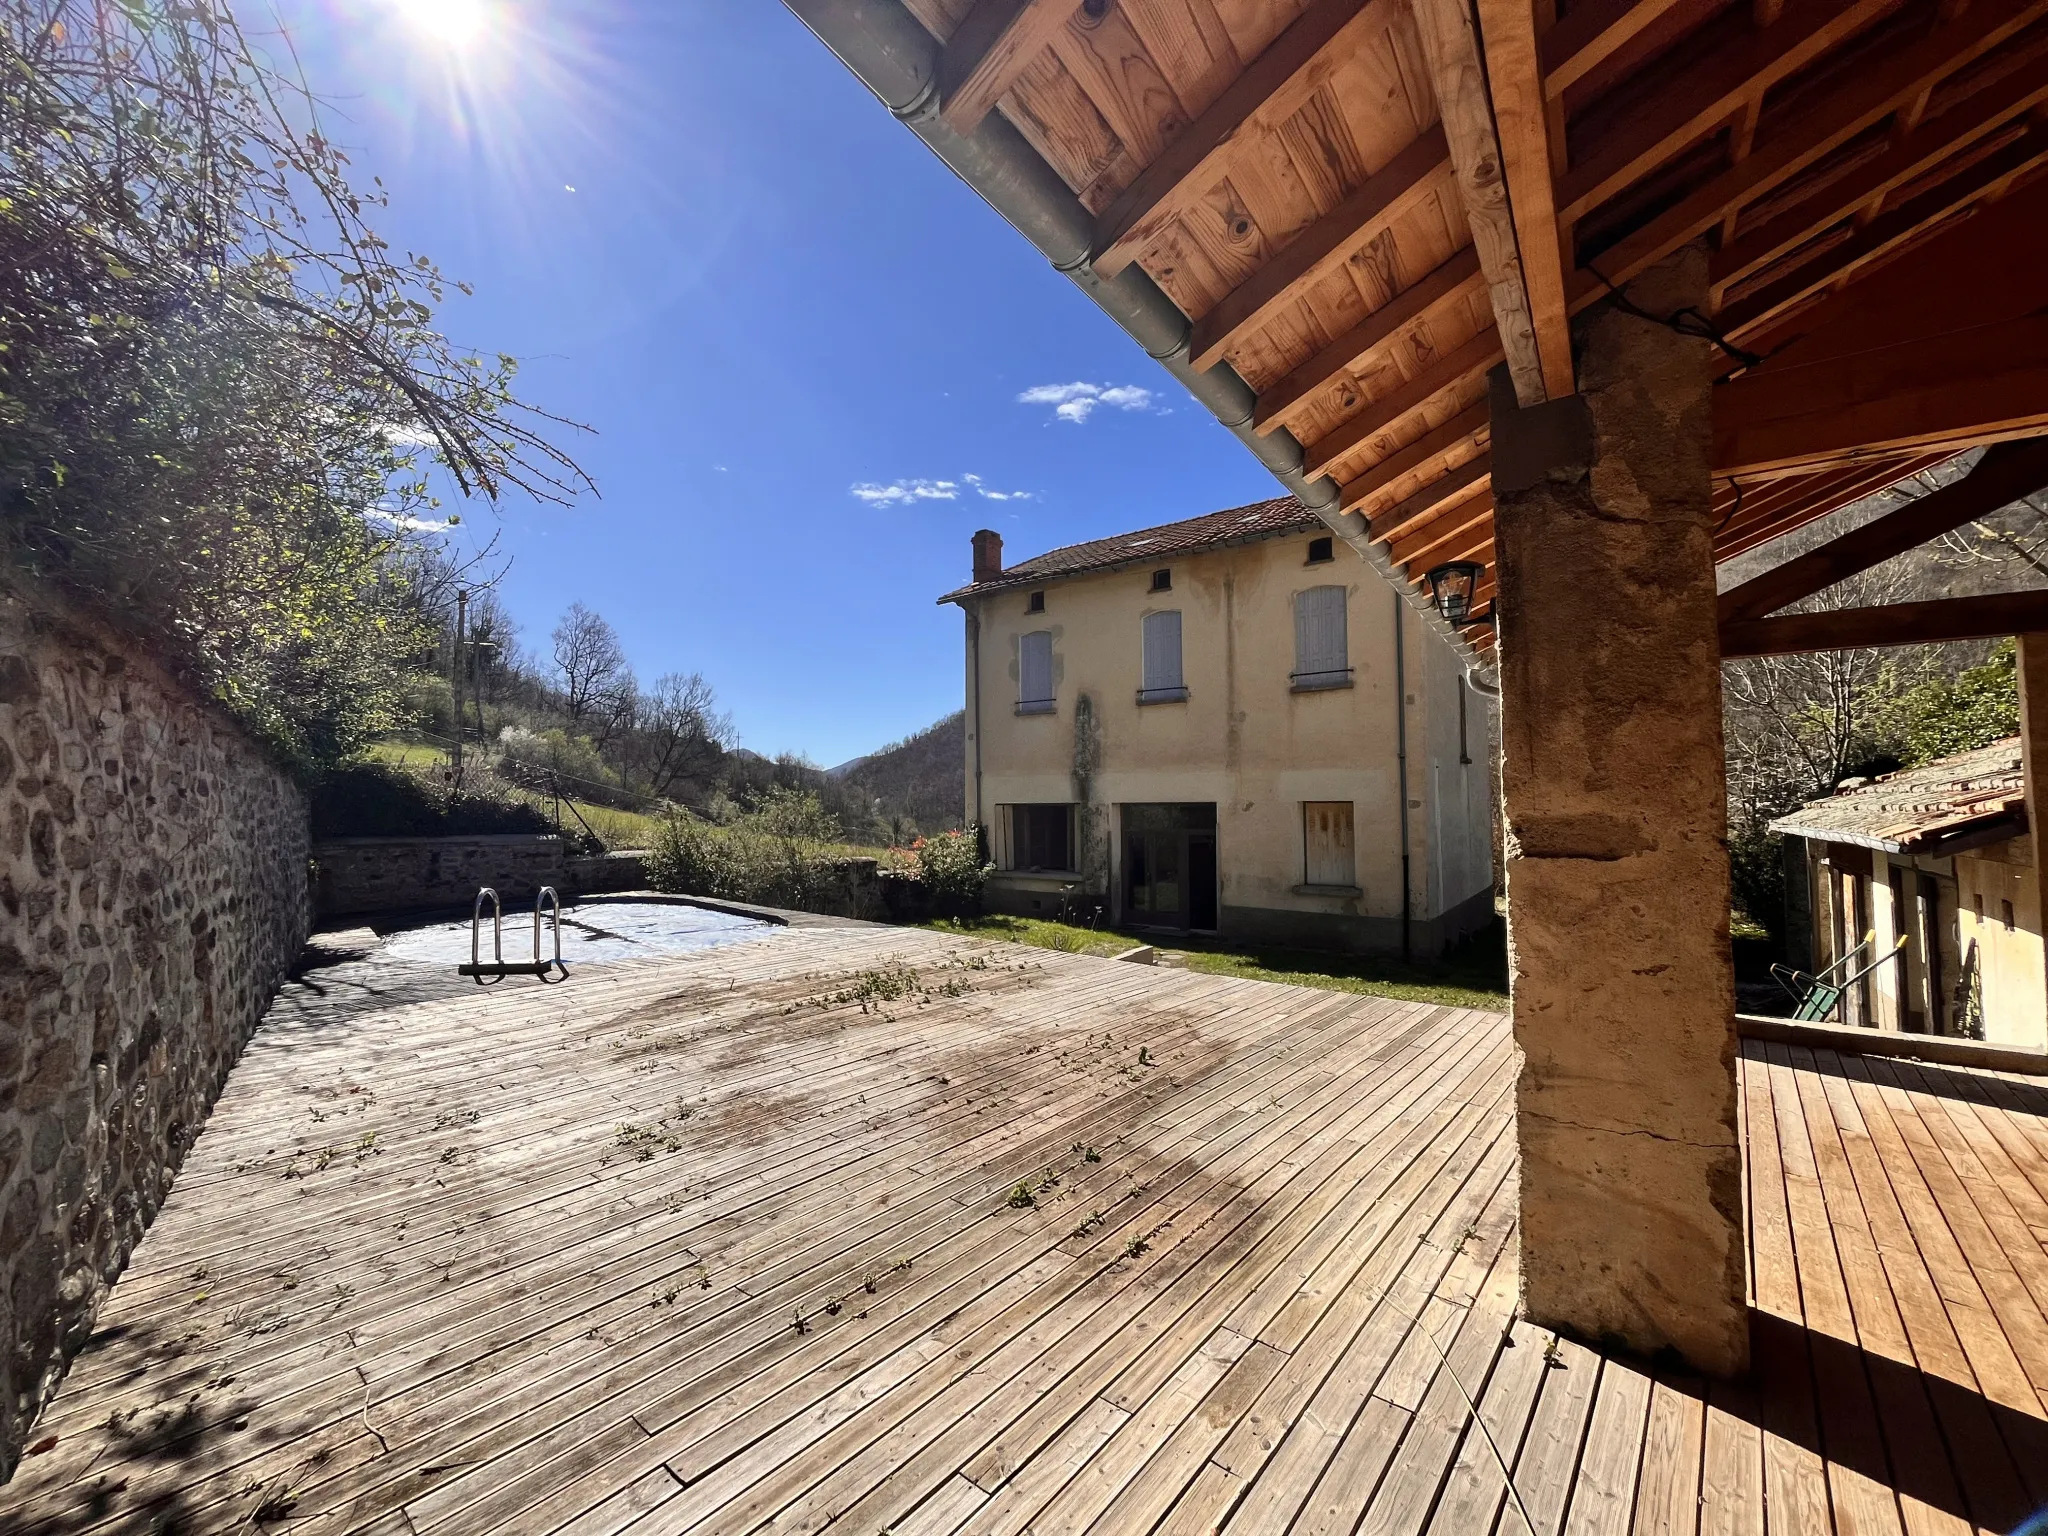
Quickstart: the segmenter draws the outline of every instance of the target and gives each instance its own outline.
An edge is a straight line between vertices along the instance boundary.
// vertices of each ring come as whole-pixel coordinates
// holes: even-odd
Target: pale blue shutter
[[[1037,631],[1021,635],[1019,642],[1019,710],[1026,712],[1050,712],[1054,707],[1052,652],[1052,636],[1050,631]]]
[[[1182,615],[1178,610],[1146,614],[1142,622],[1142,664],[1141,703],[1186,697],[1182,661]]]
[[[1349,673],[1346,615],[1347,589],[1341,586],[1324,586],[1304,590],[1295,597],[1296,638],[1296,668],[1292,679],[1296,686],[1307,688],[1335,686],[1348,681]]]

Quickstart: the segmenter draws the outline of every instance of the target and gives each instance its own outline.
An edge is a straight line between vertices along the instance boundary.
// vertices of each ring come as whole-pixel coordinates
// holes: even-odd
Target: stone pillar
[[[2020,742],[2033,868],[2027,877],[2033,881],[2044,931],[2048,933],[2048,634],[2036,633],[2017,636],[2017,666],[2021,724]]]
[[[1516,1106],[1521,1163],[1521,1283],[1529,1317],[1590,1342],[1616,1343],[1646,1356],[1672,1350],[1700,1370],[1727,1377],[1747,1370],[1748,1340],[1719,655],[1711,535],[1711,381],[1709,344],[1607,302],[1587,311],[1575,329],[1580,395],[1519,411],[1504,369],[1492,379],[1492,463],[1497,532],[1504,807],[1513,1029],[1523,1056]],[[1706,253],[1691,247],[1628,285],[1630,305],[1656,316],[1707,304]]]

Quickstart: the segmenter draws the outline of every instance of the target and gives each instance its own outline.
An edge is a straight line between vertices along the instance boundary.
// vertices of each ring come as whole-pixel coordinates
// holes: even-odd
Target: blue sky
[[[512,564],[501,590],[534,648],[570,601],[586,602],[614,623],[643,679],[674,669],[703,671],[756,751],[799,750],[828,766],[911,732],[960,705],[960,616],[932,600],[967,577],[969,534],[982,525],[1002,530],[1011,556],[1273,495],[1276,485],[1204,411],[906,131],[780,4],[755,0],[280,0],[303,62],[362,181],[381,176],[392,200],[380,230],[476,288],[443,311],[444,329],[461,344],[522,358],[521,395],[595,430],[569,443],[602,492],[571,509],[465,506],[465,533],[497,536]],[[1077,383],[1110,392],[1097,401],[1059,389]]]

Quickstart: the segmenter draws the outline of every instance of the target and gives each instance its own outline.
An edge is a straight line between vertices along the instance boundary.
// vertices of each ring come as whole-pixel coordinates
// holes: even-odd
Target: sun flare
[[[397,9],[411,27],[447,47],[460,48],[473,44],[487,31],[491,18],[491,7],[487,0],[394,0]]]

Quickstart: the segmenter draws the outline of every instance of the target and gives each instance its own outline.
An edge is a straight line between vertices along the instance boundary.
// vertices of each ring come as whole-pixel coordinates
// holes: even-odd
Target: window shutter
[[[1037,631],[1021,635],[1019,643],[1020,667],[1020,706],[1051,704],[1054,700],[1052,657],[1052,636],[1050,631]]]
[[[1295,604],[1297,654],[1295,680],[1310,682],[1342,679],[1348,668],[1348,650],[1346,628],[1346,587],[1322,586],[1298,592]]]
[[[1353,826],[1353,805],[1349,802],[1308,802],[1303,805],[1306,853],[1305,862],[1305,884],[1347,887],[1356,884]]]
[[[1146,693],[1183,688],[1182,652],[1182,615],[1178,610],[1145,614],[1142,624],[1143,677],[1142,688]]]

